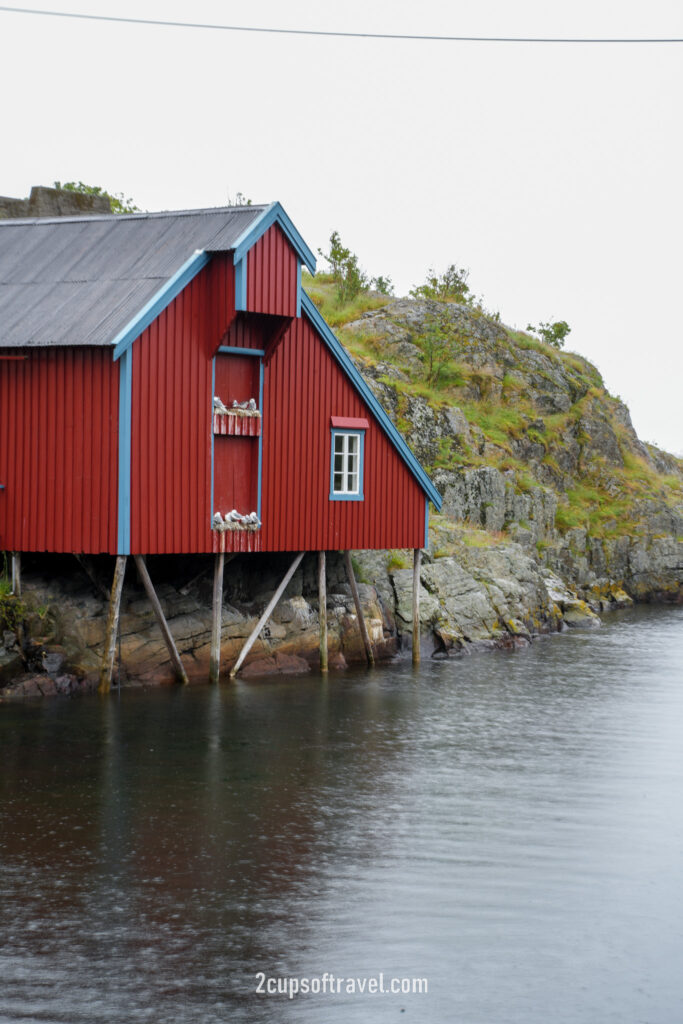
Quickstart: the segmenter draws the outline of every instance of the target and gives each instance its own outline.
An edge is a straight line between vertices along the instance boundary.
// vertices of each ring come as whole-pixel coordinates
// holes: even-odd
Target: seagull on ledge
[[[215,412],[222,413],[227,413],[228,409],[221,400],[219,396],[214,396],[213,401],[213,407]]]

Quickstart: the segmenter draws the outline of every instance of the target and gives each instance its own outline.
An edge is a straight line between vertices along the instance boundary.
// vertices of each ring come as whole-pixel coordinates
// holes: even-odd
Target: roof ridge
[[[0,227],[8,225],[32,225],[78,222],[138,220],[142,219],[227,213],[242,211],[253,211],[258,214],[269,208],[270,204],[251,204],[239,206],[210,207],[182,210],[142,211],[134,213],[86,214],[66,216],[48,217],[0,218]]]

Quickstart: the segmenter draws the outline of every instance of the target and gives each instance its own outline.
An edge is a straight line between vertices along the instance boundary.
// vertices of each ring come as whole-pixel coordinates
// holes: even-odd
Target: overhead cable
[[[451,35],[348,31],[337,30],[234,25],[168,20],[33,9],[0,5],[0,12],[111,23],[234,32],[298,36],[431,42],[534,44],[569,44],[573,45],[600,44],[683,44],[683,37],[559,37]]]

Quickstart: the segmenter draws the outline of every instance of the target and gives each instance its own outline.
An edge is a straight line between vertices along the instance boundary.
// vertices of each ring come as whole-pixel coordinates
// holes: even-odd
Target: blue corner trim
[[[296,252],[298,257],[307,267],[311,273],[315,274],[316,262],[314,254],[307,245],[279,202],[275,202],[266,208],[249,226],[238,238],[234,244],[234,254],[233,261],[236,267],[250,249],[274,223],[277,223]]]
[[[0,490],[4,490],[5,489],[5,485],[0,483]]]
[[[264,414],[263,405],[264,383],[264,364],[262,358],[259,364],[259,408],[261,412],[261,430],[258,441],[258,464],[257,487],[257,514],[260,522],[262,510],[262,476],[263,454],[263,433],[264,427],[263,420]]]
[[[297,268],[297,279],[296,302],[296,317],[301,318],[301,310],[302,278],[302,264],[299,258]]]
[[[118,360],[130,347],[134,341],[160,314],[210,260],[210,255],[202,250],[197,250],[155,294],[135,316],[116,336],[112,342],[114,349],[114,360]]]
[[[424,541],[423,548],[427,550],[429,543],[429,500],[427,497],[425,500],[425,524]]]
[[[210,425],[211,441],[210,457],[211,459],[211,470],[210,513],[211,521],[210,526],[213,527],[213,516],[215,512],[214,503],[214,441],[213,418],[213,397],[215,394],[215,383],[216,359],[214,355],[212,362],[212,374],[211,397]]]
[[[245,256],[235,263],[235,309],[238,311],[246,311],[247,305],[247,261]]]
[[[132,350],[126,349],[122,355],[119,368],[119,379],[118,494],[117,554],[122,555],[130,554],[131,475],[132,394]]]
[[[302,291],[302,309],[371,411],[381,427],[437,511],[441,509],[442,497],[374,395],[349,355],[333,333],[303,288]]]
[[[254,349],[245,347],[231,346],[221,346],[217,349],[219,354],[230,354],[257,357],[263,357],[265,354],[265,350],[261,349]]]
[[[329,501],[364,501],[364,461],[365,429],[339,429],[331,428],[331,435],[330,487]],[[352,434],[357,434],[360,438],[359,467],[359,481],[360,493],[356,494],[343,494],[334,492],[334,449],[335,437],[337,433]]]

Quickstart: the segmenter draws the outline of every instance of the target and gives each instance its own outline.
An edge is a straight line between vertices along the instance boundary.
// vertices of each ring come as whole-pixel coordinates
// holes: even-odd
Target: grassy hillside
[[[652,530],[653,516],[661,518],[662,533],[677,532],[670,527],[683,516],[683,462],[639,441],[624,403],[609,394],[596,367],[578,354],[561,351],[530,334],[509,329],[477,307],[423,300],[394,300],[372,292],[361,292],[352,302],[339,306],[332,276],[321,274],[303,279],[305,289],[372,382],[379,397],[430,472],[459,470],[486,465],[513,474],[518,493],[536,487],[552,489],[559,497],[555,526],[561,532],[579,528],[596,537],[612,537]],[[435,443],[422,445],[415,414],[424,402],[437,418],[447,410],[462,412],[468,424],[460,430],[443,430]],[[434,366],[434,338],[442,342],[438,374]]]

